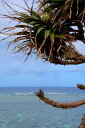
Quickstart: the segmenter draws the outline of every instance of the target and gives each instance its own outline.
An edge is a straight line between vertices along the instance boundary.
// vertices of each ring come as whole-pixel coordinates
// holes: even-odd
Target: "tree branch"
[[[56,102],[52,100],[50,100],[44,96],[44,92],[41,90],[38,92],[36,92],[36,97],[37,95],[40,99],[41,100],[45,102],[45,103],[57,108],[67,109],[70,108],[78,107],[85,104],[85,99],[84,99],[77,101],[68,103],[64,103]]]
[[[85,63],[85,60],[81,60],[73,61],[68,61],[62,60],[52,59],[54,60],[50,60],[50,64],[51,63],[63,65],[73,65]]]
[[[85,85],[77,84],[77,87],[80,89],[85,89]]]

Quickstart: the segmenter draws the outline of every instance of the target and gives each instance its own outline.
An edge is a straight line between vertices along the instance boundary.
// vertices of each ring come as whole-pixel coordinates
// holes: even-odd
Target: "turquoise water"
[[[82,106],[77,108],[71,109],[66,109],[68,110],[62,109],[54,108],[49,105],[46,104],[38,99],[33,93],[40,89],[38,88],[0,88],[0,128],[78,128],[79,123],[80,124],[82,116],[85,112],[85,105]],[[45,92],[47,97],[56,101],[63,102],[69,102],[82,99],[85,99],[85,92],[75,88],[42,88]]]

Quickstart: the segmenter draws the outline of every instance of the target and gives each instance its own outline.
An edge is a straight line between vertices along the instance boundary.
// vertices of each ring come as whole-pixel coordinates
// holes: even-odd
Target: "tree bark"
[[[80,89],[85,89],[85,85],[77,84],[77,87]]]
[[[80,64],[85,63],[85,60],[81,60],[73,61],[69,61],[59,60],[53,59],[55,60],[51,60],[50,63],[58,64],[63,65],[76,65]]]
[[[80,126],[77,128],[85,128],[85,115],[84,113]]]
[[[80,54],[76,52],[76,55],[74,55],[71,57],[70,57],[72,60],[61,59],[61,60],[55,58],[51,58],[50,63],[58,64],[63,65],[73,65],[85,63],[85,56]],[[70,53],[68,52],[67,52],[68,54]],[[66,56],[68,59],[67,55]],[[74,52],[74,54],[75,54],[75,53]],[[63,57],[62,56],[62,58],[63,58]]]
[[[40,99],[41,100],[45,102],[45,103],[53,106],[53,107],[65,109],[77,107],[85,104],[85,99],[73,102],[68,103],[64,103],[56,102],[52,100],[50,100],[44,96],[44,92],[41,90],[38,92],[36,92],[36,97],[37,95]],[[79,127],[77,128],[85,128],[85,113],[82,118],[82,120]],[[85,89],[85,85],[77,84],[77,87],[80,89]]]
[[[78,107],[85,104],[85,99],[84,99],[77,101],[68,103],[64,103],[56,102],[52,100],[50,100],[44,96],[44,92],[41,90],[38,92],[36,92],[36,97],[37,95],[40,99],[41,100],[45,102],[45,103],[57,108],[67,109],[70,108]]]

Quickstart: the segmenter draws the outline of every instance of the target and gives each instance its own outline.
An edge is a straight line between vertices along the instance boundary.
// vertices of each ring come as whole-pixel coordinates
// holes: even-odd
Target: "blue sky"
[[[0,87],[16,87],[29,86],[35,86],[35,87],[39,86],[43,86],[48,87],[46,86],[53,87],[71,87],[69,86],[76,87],[77,82],[78,83],[85,84],[85,64],[78,65],[74,66],[74,65],[67,66],[63,66],[51,64],[40,59],[36,59],[36,58],[34,55],[30,56],[26,62],[24,64],[24,60],[25,58],[23,54],[12,54],[11,50],[7,51],[7,44],[9,40],[6,40],[0,44]],[[4,26],[5,27],[9,26],[9,21],[8,19],[4,19],[0,18],[0,28],[1,30]],[[85,55],[85,46],[79,42],[77,42],[78,44],[76,45],[78,50],[83,52]],[[0,14],[3,13],[7,14],[8,13],[4,8],[1,3],[1,0],[0,2]],[[16,3],[22,6],[24,6],[23,1],[24,0],[13,0],[13,3]],[[17,7],[14,7],[14,5],[11,5],[15,8],[21,11],[21,9]],[[0,35],[0,39],[2,39],[4,36],[5,35]],[[7,3],[11,2],[11,0],[6,0]],[[28,0],[29,1],[29,5],[31,5],[31,0],[30,1]],[[12,22],[11,24],[13,24]]]

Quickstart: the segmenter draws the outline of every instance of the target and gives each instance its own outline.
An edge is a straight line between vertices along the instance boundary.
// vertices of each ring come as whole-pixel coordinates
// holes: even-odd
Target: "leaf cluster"
[[[4,28],[5,29],[1,30],[1,33],[6,35],[15,37],[14,39],[10,41],[9,46],[12,44],[14,45],[15,43],[14,50],[16,52],[21,52],[21,51],[28,55],[27,56],[27,58],[30,54],[34,54],[33,53],[40,57],[46,61],[49,61],[50,63],[59,64],[64,64],[62,65],[71,64],[76,64],[85,63],[85,56],[81,55],[76,49],[73,44],[74,41],[78,41],[79,40],[85,43],[84,31],[85,25],[85,0],[38,0],[38,9],[36,12],[33,8],[29,8],[28,4],[26,0],[24,0],[25,3],[27,7],[28,8],[24,8],[25,12],[19,12],[13,9],[4,1],[4,4],[9,7],[12,11],[14,13],[7,15],[3,15],[3,17],[8,18],[9,18],[14,21],[17,21],[17,24],[15,26]],[[21,31],[17,32],[12,32],[15,31],[18,29]]]

